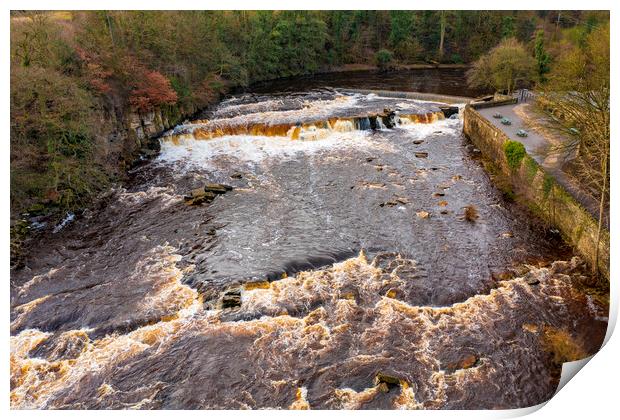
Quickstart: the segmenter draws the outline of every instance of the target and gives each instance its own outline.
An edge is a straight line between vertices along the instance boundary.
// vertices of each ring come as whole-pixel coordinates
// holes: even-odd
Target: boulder
[[[380,116],[382,122],[385,127],[389,129],[394,128],[396,125],[396,114],[395,112],[391,110],[386,108],[384,111],[383,115]]]
[[[217,194],[223,194],[233,189],[233,187],[228,185],[222,184],[211,183],[207,183],[204,187],[205,191]]]
[[[190,194],[184,197],[185,202],[189,205],[199,205],[203,203],[212,201],[215,197],[214,193],[206,191],[204,188],[198,188],[191,191]]]
[[[226,292],[222,298],[222,309],[232,308],[241,306],[241,290],[236,289]]]
[[[439,106],[440,109],[443,113],[445,118],[449,118],[453,115],[458,115],[460,109],[456,106]]]

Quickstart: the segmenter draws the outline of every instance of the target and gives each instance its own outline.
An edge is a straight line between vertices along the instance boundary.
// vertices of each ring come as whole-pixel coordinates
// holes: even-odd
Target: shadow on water
[[[238,92],[264,93],[283,92],[302,92],[327,86],[335,88],[389,90],[400,91],[409,91],[459,96],[476,97],[490,92],[484,90],[468,88],[466,81],[466,69],[462,68],[453,69],[424,69],[398,70],[386,72],[371,70],[351,71],[327,73],[310,76],[295,77],[257,83]]]

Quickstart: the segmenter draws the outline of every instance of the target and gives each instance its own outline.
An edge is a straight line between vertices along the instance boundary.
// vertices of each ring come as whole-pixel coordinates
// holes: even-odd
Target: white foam
[[[221,137],[209,140],[197,140],[189,135],[180,137],[177,142],[167,141],[162,142],[160,154],[158,160],[165,163],[180,163],[203,166],[210,161],[224,156],[236,158],[241,161],[259,163],[267,158],[276,157],[280,159],[295,159],[301,154],[307,155],[335,149],[366,147],[377,148],[380,144],[369,139],[370,132],[360,131],[352,131],[350,132],[332,132],[324,138],[313,140],[293,140],[287,137],[252,136],[245,135]]]

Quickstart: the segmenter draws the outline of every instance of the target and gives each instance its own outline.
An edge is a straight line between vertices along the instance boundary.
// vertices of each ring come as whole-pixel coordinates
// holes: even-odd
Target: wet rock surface
[[[552,396],[559,379],[559,367],[540,339],[547,327],[566,332],[586,355],[598,350],[607,325],[606,300],[579,290],[572,283],[588,274],[565,246],[512,203],[506,202],[462,145],[460,120],[444,120],[426,124],[409,124],[374,132],[344,131],[311,142],[287,137],[231,136],[208,140],[164,141],[157,159],[135,170],[130,186],[117,190],[59,232],[42,238],[22,267],[11,272],[11,405],[16,408],[381,408],[515,408],[537,404]],[[260,98],[236,100],[235,112],[253,113],[277,109]],[[197,188],[216,197],[207,205],[187,205],[183,197]],[[475,204],[479,218],[472,224],[463,219],[464,207]],[[381,110],[397,108],[397,99],[383,101]],[[427,158],[417,158],[418,141],[423,140]],[[223,105],[221,116],[233,113],[230,103]]]

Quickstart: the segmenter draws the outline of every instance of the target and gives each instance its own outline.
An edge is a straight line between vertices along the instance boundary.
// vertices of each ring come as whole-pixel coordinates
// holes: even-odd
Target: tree
[[[375,58],[376,63],[380,70],[384,71],[388,69],[392,63],[393,55],[391,51],[385,49],[381,49],[383,50],[380,50],[376,53]]]
[[[172,87],[169,80],[159,72],[155,71],[145,71],[138,80],[135,87],[131,92],[129,101],[132,106],[141,111],[149,111],[160,105],[171,105],[175,104],[178,98],[177,94]]]
[[[537,65],[538,80],[542,83],[546,81],[546,74],[550,71],[549,64],[551,60],[550,55],[546,51],[544,47],[544,31],[537,31],[535,45],[535,57]]]
[[[489,52],[479,58],[468,72],[467,76],[469,85],[473,87],[491,87],[498,91],[504,91],[510,94],[520,82],[525,83],[529,83],[533,80],[535,65],[535,61],[527,52],[523,45],[514,38],[510,38],[503,41]]]
[[[610,141],[610,49],[609,23],[597,28],[588,35],[584,47],[576,46],[569,49],[558,59],[538,100],[539,105],[554,121],[554,126],[571,139],[563,146],[574,151],[574,163],[577,169],[577,176],[581,184],[592,191],[599,200],[599,218],[597,239],[596,262],[593,269],[598,270],[599,251],[598,247],[609,197]]]
[[[440,10],[440,39],[438,51],[438,56],[440,59],[443,58],[444,52],[444,44],[446,28],[446,23],[447,21],[446,16],[446,12],[442,10],[441,12]]]

